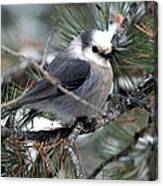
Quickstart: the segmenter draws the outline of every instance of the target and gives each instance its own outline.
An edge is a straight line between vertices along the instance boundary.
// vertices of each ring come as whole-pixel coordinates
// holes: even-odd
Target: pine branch
[[[73,143],[78,136],[79,134],[86,133],[90,133],[95,131],[105,125],[109,123],[117,118],[125,112],[139,106],[145,108],[145,109],[149,108],[145,105],[144,100],[153,90],[157,91],[155,79],[154,81],[153,76],[149,76],[151,77],[147,77],[144,81],[144,84],[142,83],[139,88],[139,91],[131,93],[125,97],[120,95],[114,96],[109,99],[108,104],[108,112],[106,116],[92,119],[92,121],[84,120],[82,120],[83,124],[83,128],[80,127],[79,130],[73,128],[60,128],[56,129],[53,131],[46,131],[32,132],[26,131],[28,132],[14,131],[13,129],[9,129],[5,127],[2,127],[2,132],[1,130],[2,138],[3,139],[12,136],[16,138],[19,138],[19,140],[37,140],[42,141],[50,139],[57,141],[62,138],[64,138],[70,135],[69,141]],[[74,127],[78,126],[77,121],[75,126]],[[71,132],[74,130],[74,133]],[[116,99],[116,104],[115,102]],[[80,124],[80,119],[79,122]]]
[[[138,15],[138,11],[140,13],[139,17],[142,17],[143,16],[145,12],[142,9],[141,13],[139,10],[140,8],[140,4],[136,2],[133,2],[130,6],[128,11],[123,18],[121,15],[120,19],[121,18],[119,29],[118,29],[116,34],[114,34],[112,42],[115,47],[116,47],[120,44],[119,43],[123,37],[124,35],[126,38],[126,34],[131,25],[133,20],[136,15]],[[140,19],[141,18],[137,19],[140,20]]]
[[[139,137],[143,136],[144,133],[147,129],[147,127],[143,128],[140,132],[135,133],[135,134],[132,141],[125,147],[127,148],[124,148],[124,150],[120,152],[116,155],[113,156],[108,159],[107,159],[104,161],[96,168],[95,169],[87,178],[88,179],[93,179],[102,171],[104,167],[108,165],[110,163],[117,160],[121,157],[127,155],[128,153],[132,148],[132,147],[136,145],[139,139]]]

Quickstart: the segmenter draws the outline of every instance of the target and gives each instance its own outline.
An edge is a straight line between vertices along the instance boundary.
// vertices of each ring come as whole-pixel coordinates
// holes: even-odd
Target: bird
[[[103,31],[94,29],[89,31],[82,32],[79,36],[77,36],[71,41],[69,45],[64,51],[57,55],[55,59],[51,62],[48,68],[48,72],[52,77],[56,77],[64,88],[72,92],[89,103],[102,110],[106,109],[105,108],[107,97],[112,93],[113,87],[113,71],[112,66],[110,60],[111,60],[113,47],[111,42],[116,30],[115,24],[108,30]],[[34,85],[23,97],[20,102],[21,105],[25,105],[30,108],[50,113],[55,114],[56,118],[60,119],[67,124],[71,125],[79,118],[85,117],[89,119],[95,118],[100,114],[95,110],[75,99],[69,95],[64,94],[58,87],[53,85],[45,78],[43,78]]]

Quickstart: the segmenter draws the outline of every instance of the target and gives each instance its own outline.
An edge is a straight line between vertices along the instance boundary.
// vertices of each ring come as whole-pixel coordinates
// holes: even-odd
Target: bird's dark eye
[[[113,24],[114,23],[112,19],[111,21],[110,19],[109,24]]]
[[[92,49],[93,52],[96,53],[98,52],[98,48],[95,46],[93,46]]]

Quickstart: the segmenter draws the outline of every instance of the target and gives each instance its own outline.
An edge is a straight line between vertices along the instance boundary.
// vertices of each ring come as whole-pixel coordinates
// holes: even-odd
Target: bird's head
[[[109,61],[112,56],[112,45],[111,41],[113,37],[114,33],[109,31],[91,30],[93,31],[84,32],[76,39],[72,42],[71,47],[73,53],[77,55],[75,56],[83,59],[87,61],[94,62],[99,65],[102,66],[106,67],[110,67],[110,61]]]
[[[81,34],[81,38],[83,51],[85,55],[89,55],[87,56],[88,58],[90,54],[96,57],[101,57],[107,60],[108,59],[111,57],[112,47],[111,38],[112,40],[112,35],[107,31],[94,30],[90,32],[85,32]]]

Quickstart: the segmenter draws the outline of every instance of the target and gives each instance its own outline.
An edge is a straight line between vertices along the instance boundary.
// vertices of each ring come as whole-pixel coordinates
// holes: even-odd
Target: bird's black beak
[[[100,55],[107,59],[112,60],[114,55],[115,55],[116,51],[117,51],[115,47],[113,45],[111,52],[105,54],[103,53],[104,54],[101,53]]]
[[[111,60],[113,56],[112,53],[113,52],[108,52],[110,53],[100,53],[100,55],[106,59],[110,59]]]

